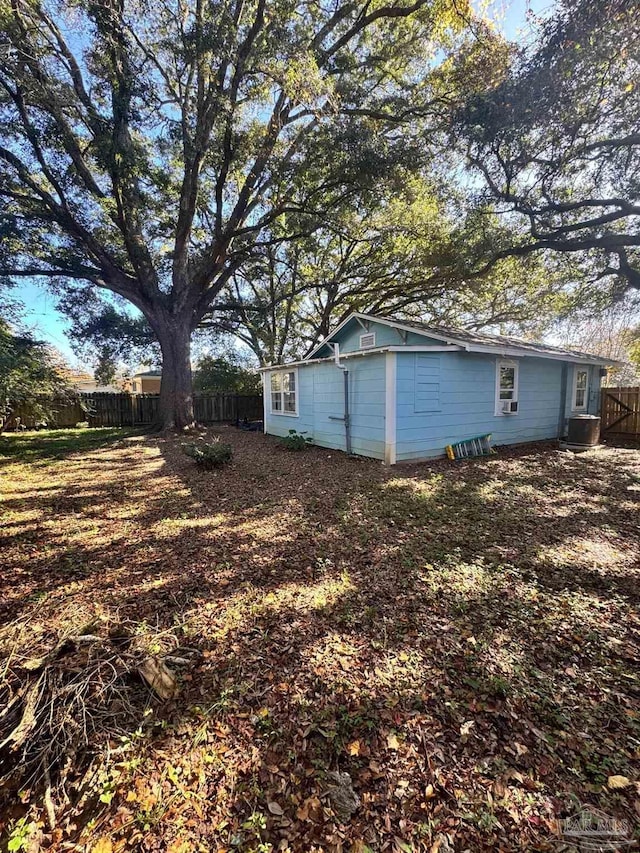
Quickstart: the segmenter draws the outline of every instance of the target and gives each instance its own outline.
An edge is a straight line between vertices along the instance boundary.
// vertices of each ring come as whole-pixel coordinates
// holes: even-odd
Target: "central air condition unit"
[[[518,409],[518,401],[511,401],[507,400],[502,402],[502,412],[505,414],[510,414],[517,413]]]

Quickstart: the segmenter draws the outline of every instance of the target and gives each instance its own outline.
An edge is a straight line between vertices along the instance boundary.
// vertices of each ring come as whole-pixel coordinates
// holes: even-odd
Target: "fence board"
[[[156,421],[159,410],[159,395],[99,392],[80,394],[77,398],[56,400],[53,404],[54,416],[47,419],[49,427],[72,427],[80,422],[87,421],[90,427],[149,426]],[[215,394],[196,394],[193,398],[195,419],[198,423],[209,424],[247,419],[260,420],[263,416],[263,403],[261,394],[249,395],[222,392]],[[21,424],[32,429],[40,419],[30,406],[14,406],[8,429],[14,428],[16,416],[21,418]]]
[[[42,398],[42,407],[50,413],[44,419],[38,411],[37,405],[25,404],[10,404],[11,413],[7,420],[6,429],[11,430],[15,429],[19,417],[21,426],[31,429],[40,423],[46,422],[47,426],[55,428],[62,428],[75,427],[77,423],[87,420],[80,398],[56,398],[52,400]]]
[[[88,421],[90,426],[138,426],[151,425],[156,421],[159,410],[159,395],[147,394],[132,395],[127,393],[98,393],[81,395],[88,410]],[[245,395],[220,392],[216,394],[198,394],[193,397],[195,419],[198,423],[209,424],[240,419],[256,420],[262,418],[263,412],[262,395]]]
[[[601,392],[601,430],[603,435],[640,439],[640,386],[626,386],[624,387],[602,387]]]

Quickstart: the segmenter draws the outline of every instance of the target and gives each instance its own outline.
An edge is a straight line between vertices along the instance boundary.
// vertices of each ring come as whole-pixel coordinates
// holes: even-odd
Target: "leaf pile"
[[[15,792],[5,791],[8,816],[24,814],[37,824],[52,849],[108,843],[111,850],[174,851],[420,851],[557,849],[557,822],[587,804],[636,826],[640,815],[639,555],[638,490],[640,451],[609,449],[577,458],[546,445],[503,451],[500,456],[452,466],[446,462],[385,469],[377,463],[311,447],[305,454],[280,454],[275,439],[223,429],[223,438],[234,445],[234,461],[214,475],[196,471],[173,438],[135,438],[46,466],[12,463],[3,548],[16,570],[3,592],[7,610],[0,638],[6,654],[27,642],[33,657],[85,624],[123,622],[150,639],[148,654],[166,654],[153,637],[197,650],[187,666],[178,667],[180,693],[154,711],[152,725],[127,724],[120,751],[101,744],[101,790],[89,813],[72,788],[55,835],[42,826],[42,801],[34,792],[16,812]]]

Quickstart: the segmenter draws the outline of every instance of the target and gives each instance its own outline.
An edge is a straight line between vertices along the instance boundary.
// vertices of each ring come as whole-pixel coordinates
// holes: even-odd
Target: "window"
[[[588,398],[588,369],[575,367],[574,372],[574,382],[573,405],[573,410],[586,410]]]
[[[360,334],[360,349],[370,348],[375,347],[375,333],[369,332],[370,333]]]
[[[297,407],[297,370],[292,370],[288,371],[279,371],[271,373],[271,413],[280,414],[295,416],[298,414]]]
[[[496,402],[495,415],[515,414],[518,410],[518,390],[519,368],[517,362],[507,361],[498,361],[496,373]]]

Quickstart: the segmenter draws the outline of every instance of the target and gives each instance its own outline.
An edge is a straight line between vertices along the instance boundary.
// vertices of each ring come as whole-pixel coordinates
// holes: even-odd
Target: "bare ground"
[[[639,686],[640,450],[613,448],[574,457],[545,444],[507,451],[487,460],[383,468],[379,463],[313,447],[302,453],[286,453],[273,438],[221,429],[236,451],[234,461],[224,470],[202,474],[180,450],[178,439],[138,436],[84,440],[86,448],[72,454],[73,437],[52,456],[47,437],[7,437],[2,464],[0,687],[6,702],[18,689],[21,666],[77,633],[134,636],[150,654],[169,651],[185,661],[174,666],[181,688],[176,698],[162,703],[134,676],[125,685],[133,705],[91,733],[91,747],[74,752],[71,766],[51,766],[55,829],[44,818],[42,785],[20,782],[5,748],[5,785],[0,790],[0,832],[54,850],[276,851],[505,851],[554,849],[557,821],[587,804],[638,827],[640,766]],[[349,775],[354,794],[345,813],[336,797],[334,771]],[[76,649],[68,666],[79,678],[88,655]]]

